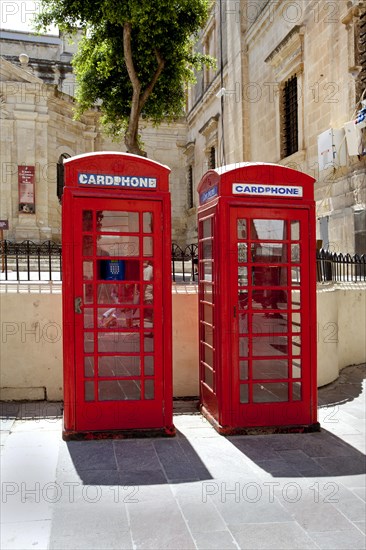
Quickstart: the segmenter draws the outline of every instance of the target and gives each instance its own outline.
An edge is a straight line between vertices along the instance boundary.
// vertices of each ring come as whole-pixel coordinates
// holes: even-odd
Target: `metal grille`
[[[297,78],[295,74],[285,83],[283,91],[283,116],[282,120],[283,124],[282,133],[282,157],[286,157],[298,151],[298,111],[297,88]]]
[[[320,282],[334,281],[332,282],[366,282],[366,254],[361,255],[357,254],[354,255],[338,253],[333,253],[328,250],[321,249],[316,252],[317,264],[317,280]]]
[[[187,203],[188,209],[193,208],[194,204],[193,199],[193,169],[191,164],[188,169],[187,194]]]
[[[0,242],[0,251],[2,259],[1,280],[10,281],[42,281],[61,280],[62,274],[61,244],[51,241],[46,241],[42,243],[35,243],[29,240],[18,243],[4,240]]]
[[[172,251],[171,255],[172,269],[172,278],[174,282],[196,282],[198,279],[198,244],[196,243],[190,244],[184,247],[184,248],[175,243],[172,243]]]
[[[0,278],[4,281],[60,280],[62,272],[61,255],[61,244],[49,241],[37,244],[30,241],[24,241],[19,243],[3,240],[0,244],[0,254],[4,260]],[[321,249],[316,252],[317,272],[317,281],[322,282],[330,281],[339,282],[357,282],[366,281],[366,254],[359,255],[341,254],[332,253],[327,250]],[[173,281],[182,282],[192,282],[197,281],[198,251],[198,244],[193,243],[181,248],[177,243],[172,243],[172,249],[171,253]]]
[[[209,169],[214,169],[216,166],[216,151],[215,147],[211,147],[209,155],[208,166]]]

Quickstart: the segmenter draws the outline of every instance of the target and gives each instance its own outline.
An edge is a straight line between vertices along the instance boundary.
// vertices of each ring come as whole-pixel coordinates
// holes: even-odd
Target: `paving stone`
[[[66,444],[73,464],[77,471],[97,469],[95,470],[110,470],[117,469],[117,464],[114,452],[112,440],[105,440],[101,441],[71,441]]]
[[[211,480],[207,481],[196,481],[192,482],[175,484],[171,484],[170,488],[173,496],[179,501],[181,499],[191,499],[195,501],[203,501],[203,497],[205,493],[205,485],[212,483],[217,483],[216,480]]]
[[[348,423],[342,420],[338,421],[340,422],[334,423],[326,423],[328,424],[321,423],[323,427],[325,427],[329,432],[339,435],[337,436],[350,435],[360,435],[362,427],[356,428],[353,422]]]
[[[366,487],[362,487],[353,489],[352,488],[352,492],[355,494],[364,501],[366,501]]]
[[[266,443],[265,439],[252,438],[251,436],[246,436],[245,438],[239,437],[232,437],[226,438],[248,458],[253,461],[261,461],[270,460],[274,459],[279,458],[273,446],[271,440]]]
[[[279,456],[286,462],[298,471],[301,475],[310,477],[327,476],[327,469],[323,468],[321,464],[315,460],[309,457],[301,450],[285,450],[281,451],[278,451]]]
[[[48,548],[50,550],[99,550],[102,548],[108,548],[108,550],[134,550],[130,532],[109,533],[106,526],[103,527],[95,533],[86,532],[82,526],[77,533],[69,534],[52,535]]]
[[[279,501],[275,498],[270,502],[267,494],[261,491],[261,489],[255,486],[247,487],[239,485],[238,491],[234,493],[229,493],[227,489],[223,490],[218,494],[212,497],[213,501],[224,521],[228,524],[253,523],[284,523],[292,520],[290,513],[280,505]]]
[[[45,444],[44,434],[35,434],[34,441],[34,447],[28,445],[22,446],[22,434],[11,434],[5,446],[1,461],[2,500],[1,511],[2,522],[19,522],[51,519],[52,513],[52,504],[48,497],[47,490],[55,481],[59,441],[53,444],[51,439],[49,446]]]
[[[165,474],[167,478],[170,482],[175,481],[193,481],[199,479],[192,463],[184,452],[178,441],[168,440],[164,441],[158,440],[154,442],[154,446]]]
[[[120,484],[129,486],[160,485],[168,482],[167,478],[162,469],[158,470],[144,470],[128,471],[124,470],[119,473]]]
[[[209,471],[199,455],[193,447],[190,440],[184,438],[179,439],[179,444],[184,453],[184,454],[191,465],[196,475],[198,480],[204,480],[211,479],[212,477]]]
[[[349,448],[349,446],[342,441],[335,437],[324,433],[316,434],[317,437],[307,437],[304,443],[303,452],[308,456],[313,458],[318,457],[348,456],[353,450]]]
[[[361,491],[365,490],[366,482],[366,478],[365,474],[359,474],[341,475],[337,476],[336,481],[337,483],[341,484],[346,487],[353,491],[356,490],[361,490]]]
[[[333,550],[364,550],[366,540],[364,535],[356,528],[352,528],[352,529],[340,531],[341,530],[335,530],[326,533],[322,532],[315,532],[311,533],[311,537],[319,548],[326,550],[332,549]]]
[[[328,476],[346,476],[351,475],[364,474],[366,470],[366,465],[365,458],[362,454],[357,451],[352,450],[352,452],[348,455],[346,459],[343,457],[338,457],[316,458],[315,461],[326,471]]]
[[[51,530],[51,520],[46,520],[42,521],[26,521],[22,523],[18,522],[7,523],[3,523],[1,527],[1,540],[0,547],[5,550],[21,550],[47,549]]]
[[[1,434],[5,432],[10,432],[15,422],[15,418],[9,418],[1,417],[0,420],[0,426]]]
[[[10,435],[10,432],[2,431],[0,433],[0,447],[4,448],[6,440],[7,440]]]
[[[252,549],[301,548],[364,548],[365,466],[362,453],[365,412],[364,395],[352,398],[352,392],[360,391],[359,370],[351,370],[357,383],[348,384],[346,368],[337,387],[319,392],[326,406],[320,412],[325,425],[320,433],[222,437],[199,414],[181,414],[174,419],[179,432],[175,439],[150,439],[67,442],[61,441],[61,424],[55,406],[53,415],[38,403],[0,408],[7,427],[11,426],[1,447],[3,492],[2,513],[2,548],[96,549],[103,548],[133,549],[248,548]]]
[[[335,508],[344,514],[347,518],[353,522],[359,521],[363,521],[366,516],[366,503],[361,499],[355,496],[354,498],[339,498],[338,502],[334,504]]]
[[[221,478],[225,476],[228,479],[252,478],[256,478],[255,470],[256,465],[252,468],[253,462],[234,445],[225,438],[218,440],[208,438],[203,440],[191,440],[192,445],[199,455],[210,473],[211,477]]]
[[[209,533],[206,532],[202,533],[194,533],[193,538],[196,544],[197,550],[234,550],[239,548],[231,533],[227,530],[225,531],[217,531]]]
[[[57,503],[54,507],[54,516],[52,524],[52,535],[57,537],[66,534],[64,529],[67,529],[67,534],[72,533],[76,534],[81,527],[87,533],[97,533],[106,528],[111,532],[128,531],[129,524],[124,496],[121,492],[111,491],[108,487],[88,486],[78,488],[70,494],[69,498]]]
[[[362,435],[343,435],[343,441],[347,443],[347,444],[360,452],[364,454],[366,454],[366,443],[364,434],[360,434]],[[363,424],[366,424],[365,420]]]
[[[171,485],[165,484],[156,485],[152,484],[153,485],[140,485],[135,487],[137,490],[133,496],[133,498],[137,500],[139,504],[143,504],[145,502],[166,502],[164,503],[171,502],[175,506],[176,504],[174,496]],[[131,486],[124,486],[120,487],[128,492],[126,503],[130,503],[131,499]]]
[[[226,526],[218,511],[211,500],[195,499],[187,497],[185,498],[177,498],[179,506],[186,521],[189,529],[192,534],[199,533],[206,533],[220,531],[225,531]]]
[[[111,486],[119,486],[121,483],[120,471],[116,470],[100,470],[95,469],[91,470],[80,470],[80,479],[83,485]]]
[[[251,524],[247,523],[243,524],[229,524],[229,528],[238,544],[240,549],[257,550],[287,550],[285,549],[293,550],[297,549],[301,550],[310,549],[316,549],[317,547],[313,540],[303,531],[299,525],[294,522],[280,523],[263,523],[259,525],[257,523]]]
[[[49,548],[57,550],[61,549],[91,549],[110,548],[114,549],[123,548],[133,548],[132,544],[126,508],[122,495],[109,487],[91,486],[78,486],[70,493],[68,498],[56,504],[54,508]]]
[[[270,434],[261,436],[262,445],[265,446],[266,444],[266,440],[268,437],[268,441],[267,445],[275,451],[284,450],[303,450],[306,448],[308,439],[311,434],[300,434],[294,433],[292,434]]]
[[[281,478],[275,478],[270,481],[268,480],[262,485],[266,487],[266,494],[273,498],[273,494],[277,497],[280,503],[286,507],[286,504],[290,506],[290,511],[292,513],[293,505],[299,502],[305,503],[308,502],[311,509],[312,509],[314,503],[321,501],[321,496],[319,495],[319,491],[322,481],[315,481],[306,477],[288,478],[283,477]]]
[[[354,525],[364,534],[366,534],[366,521],[362,521],[358,522],[354,522]]]
[[[264,471],[269,473],[273,476],[276,477],[280,476],[281,477],[289,476],[287,477],[298,477],[299,473],[294,466],[290,464],[282,458],[272,459],[261,461],[260,460],[256,461],[256,465]]]
[[[301,497],[297,502],[285,500],[281,501],[282,505],[305,531],[310,532],[330,532],[336,530],[348,530],[352,527],[352,523],[330,503],[324,502],[320,499],[318,503],[316,496],[312,497]]]
[[[62,419],[58,418],[50,418],[40,419],[36,419],[29,419],[15,420],[11,430],[13,433],[20,432],[35,432],[39,433],[44,432],[56,431],[58,435],[62,432]]]
[[[42,454],[50,452],[53,448],[57,454],[60,446],[60,434],[56,431],[46,431],[40,429],[36,430],[29,430],[21,431],[15,430],[11,432],[6,445],[7,449],[17,449],[23,453],[25,449],[36,450],[42,450]]]
[[[161,472],[161,465],[157,456],[152,440],[146,439],[140,439],[138,440],[122,440],[113,442],[113,451],[115,455],[119,471],[126,475],[131,472],[144,471],[150,471]]]
[[[167,502],[145,502],[140,505],[126,504],[128,511],[133,542],[136,548],[163,549],[195,548],[193,540],[189,532],[177,503],[172,504],[170,500]]]

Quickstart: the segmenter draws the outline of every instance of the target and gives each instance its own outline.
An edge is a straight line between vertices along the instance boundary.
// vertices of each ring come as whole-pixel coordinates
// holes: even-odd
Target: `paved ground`
[[[215,549],[365,549],[365,366],[345,368],[338,380],[319,391],[321,433],[222,437],[186,403],[178,402],[175,422],[178,432],[176,439],[142,439],[117,441],[63,442],[61,436],[60,405],[51,403],[1,404],[2,500],[1,549],[8,549]]]

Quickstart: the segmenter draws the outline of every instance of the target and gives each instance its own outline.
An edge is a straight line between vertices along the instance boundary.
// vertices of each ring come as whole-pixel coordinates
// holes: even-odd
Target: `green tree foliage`
[[[208,0],[41,0],[41,9],[37,19],[38,30],[42,30],[52,23],[58,25],[61,31],[72,34],[78,29],[83,28],[83,37],[73,61],[77,82],[78,115],[97,103],[101,110],[103,123],[110,134],[119,140],[123,136],[128,151],[137,154],[144,154],[139,145],[139,122],[142,118],[155,124],[176,119],[184,113],[186,84],[194,81],[194,70],[201,70],[203,64],[214,65],[214,60],[208,56],[193,52],[193,41],[207,20],[212,2]]]

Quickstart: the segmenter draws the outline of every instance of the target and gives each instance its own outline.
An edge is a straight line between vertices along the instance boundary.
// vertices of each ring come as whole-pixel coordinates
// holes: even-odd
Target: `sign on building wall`
[[[34,189],[35,181],[35,167],[22,165],[23,166],[18,166],[18,178],[19,200],[19,211],[25,213],[35,213],[35,193]]]

